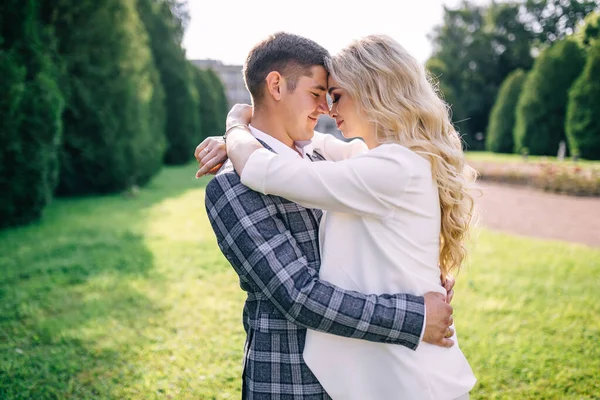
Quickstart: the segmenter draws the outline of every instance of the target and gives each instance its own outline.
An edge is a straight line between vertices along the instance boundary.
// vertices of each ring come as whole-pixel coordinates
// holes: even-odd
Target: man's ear
[[[285,85],[285,79],[279,72],[275,71],[271,71],[266,78],[266,88],[268,93],[277,101],[281,100],[283,88],[283,85]]]

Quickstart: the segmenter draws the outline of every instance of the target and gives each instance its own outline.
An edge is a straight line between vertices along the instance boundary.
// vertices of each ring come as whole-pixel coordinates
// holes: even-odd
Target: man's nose
[[[330,111],[329,108],[326,97],[320,101],[318,105],[317,110],[320,114],[329,114]]]

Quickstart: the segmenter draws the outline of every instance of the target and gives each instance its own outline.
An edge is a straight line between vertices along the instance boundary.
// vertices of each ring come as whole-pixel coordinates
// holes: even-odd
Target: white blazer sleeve
[[[397,197],[403,193],[411,178],[411,163],[396,152],[373,150],[353,158],[338,162],[325,161],[313,162],[301,159],[290,159],[279,156],[265,149],[261,149],[254,152],[245,165],[241,178],[243,184],[261,193],[280,196],[306,207],[363,215],[390,217],[395,209],[392,205],[397,202]]]
[[[330,134],[324,134],[315,131],[312,141],[313,148],[328,160],[335,161],[339,161],[350,158],[365,152],[369,149],[362,140],[357,139],[347,142],[341,140]]]

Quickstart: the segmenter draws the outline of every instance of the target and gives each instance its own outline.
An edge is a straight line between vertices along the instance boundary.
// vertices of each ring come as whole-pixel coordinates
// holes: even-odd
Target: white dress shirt
[[[395,144],[385,144],[368,151],[352,151],[356,156],[345,159],[331,141],[316,136],[313,145],[325,157],[339,162],[324,161],[315,163],[279,156],[266,150],[258,150],[249,158],[241,177],[242,184],[260,192],[283,197],[307,207],[328,210],[321,223],[319,236],[321,253],[320,278],[343,288],[364,293],[407,293],[419,295],[432,291],[446,294],[440,283],[439,257],[441,212],[437,185],[432,178],[430,162],[405,147]],[[449,349],[422,342],[415,351],[398,345],[378,343],[330,335],[308,329],[303,359],[332,398],[346,400],[377,400],[398,399],[435,400],[454,399],[469,392],[477,381],[460,348],[455,334],[453,340],[457,343]]]
[[[272,136],[250,125],[248,125],[253,136],[265,143],[270,147],[278,154],[285,157],[289,157],[298,159],[303,158],[308,159],[308,155],[312,155],[313,149],[312,143],[311,141],[296,143],[297,152]],[[300,157],[299,151],[302,155]]]

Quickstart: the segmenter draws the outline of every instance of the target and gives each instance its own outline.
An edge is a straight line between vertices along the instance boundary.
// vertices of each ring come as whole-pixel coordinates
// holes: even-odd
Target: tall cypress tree
[[[215,73],[209,69],[202,69],[192,66],[194,72],[195,82],[195,86],[199,93],[200,101],[198,112],[201,116],[202,124],[202,130],[200,139],[205,137],[223,135],[225,128],[225,121],[227,113],[229,109],[223,84]]]
[[[565,130],[565,118],[569,88],[582,71],[585,61],[585,52],[574,40],[566,39],[553,45],[538,56],[531,71],[527,76],[522,93],[517,104],[515,134],[515,149],[518,153],[523,148],[528,148],[529,154],[538,155],[556,155],[560,141],[566,141]]]
[[[61,138],[61,118],[64,102],[57,83],[58,70],[53,58],[54,41],[50,32],[40,22],[40,11],[38,2],[31,0],[22,1],[8,0],[0,4],[0,94],[0,178],[0,227],[29,223],[39,218],[44,208],[50,201],[57,182],[58,168],[58,150]]]
[[[194,77],[192,72],[188,67],[188,62],[180,42],[183,34],[182,21],[173,14],[171,2],[164,0],[137,0],[137,7],[149,35],[152,52],[160,74],[160,78],[165,92],[167,150],[165,156],[165,162],[169,164],[180,164],[190,161],[200,133],[201,126],[200,116],[197,111],[199,106],[199,95],[194,84]]]
[[[567,137],[572,150],[576,152],[585,159],[600,160],[600,45],[600,41],[596,40],[590,46],[588,53],[587,61],[583,72],[575,82],[569,92],[569,100],[567,112],[566,127]]]
[[[165,146],[164,131],[164,111],[162,103],[162,91],[148,45],[147,35],[135,8],[135,0],[105,0],[83,1],[59,0],[46,2],[49,18],[59,40],[59,52],[65,63],[65,72],[63,85],[67,90],[67,106],[64,116],[64,142],[61,160],[62,165],[59,188],[59,194],[74,195],[120,191],[134,184],[142,184],[160,169]]]
[[[229,110],[228,102],[224,86],[218,75],[210,68],[206,72],[210,84],[215,97],[215,102],[213,106],[216,119],[216,123],[215,128],[218,135],[225,130],[226,117]]]
[[[498,96],[491,112],[486,139],[486,150],[498,153],[512,153],[514,148],[514,138],[513,133],[515,125],[515,118],[516,106],[526,78],[526,74],[522,69],[518,69],[509,75],[500,88]]]

